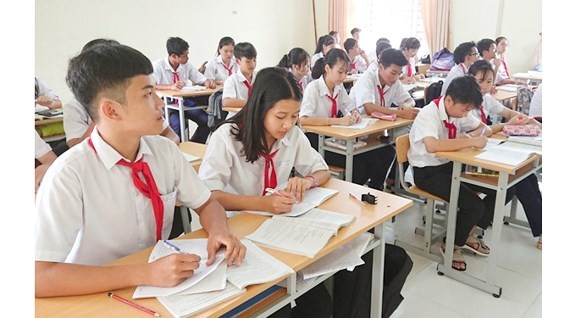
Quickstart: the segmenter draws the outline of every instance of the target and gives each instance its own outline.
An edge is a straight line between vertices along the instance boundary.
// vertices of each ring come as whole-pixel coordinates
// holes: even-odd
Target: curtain
[[[424,28],[424,30],[429,48],[430,55],[432,58],[434,53],[444,48],[448,48],[449,40],[450,0],[421,0],[421,6]]]
[[[329,19],[328,24],[329,32],[334,30],[339,33],[340,42],[341,47],[345,39],[351,37],[350,31],[354,26],[352,25],[354,20],[354,12],[355,0],[329,0]],[[325,34],[320,34],[319,37],[323,35]]]

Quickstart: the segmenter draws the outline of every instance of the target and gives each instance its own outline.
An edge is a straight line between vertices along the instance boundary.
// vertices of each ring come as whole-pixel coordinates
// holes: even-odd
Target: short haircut
[[[376,42],[376,46],[377,45],[379,44],[377,43],[384,42],[390,43],[390,40],[388,38],[383,37],[379,38]]]
[[[324,46],[328,46],[336,43],[335,39],[330,35],[327,34],[322,36],[318,39],[317,46],[314,54],[316,54],[322,52],[322,47]]]
[[[354,33],[361,32],[361,29],[359,28],[354,28],[350,31],[351,35],[355,36],[353,35],[356,34]]]
[[[96,38],[98,39],[94,39],[88,42],[83,46],[82,51],[83,52],[97,45],[117,45],[121,44],[117,41],[113,39],[101,38]]]
[[[348,51],[356,46],[358,42],[356,39],[352,38],[347,38],[344,43],[343,45],[346,52],[348,53]]]
[[[181,55],[185,53],[185,51],[189,50],[189,46],[188,42],[187,42],[181,38],[177,37],[170,37],[167,41],[166,46],[168,55],[172,55],[172,54],[180,56]]]
[[[475,76],[480,72],[483,72],[483,77],[486,77],[488,73],[491,73],[494,78],[495,72],[493,68],[493,67],[488,61],[484,60],[478,60],[470,66],[468,70],[468,74]]]
[[[477,42],[477,47],[480,54],[484,53],[482,52],[485,51],[489,51],[492,44],[496,44],[494,40],[487,38],[485,38]]]
[[[463,63],[468,55],[472,54],[471,53],[472,48],[476,48],[476,44],[472,41],[470,42],[464,42],[458,45],[455,49],[453,53],[455,63],[458,64]]]
[[[257,57],[257,52],[255,48],[251,43],[247,42],[240,42],[235,45],[234,50],[234,55],[236,59],[240,59],[244,57],[248,59],[253,59]]]
[[[376,43],[376,59],[378,60],[381,54],[385,49],[392,48],[390,42],[382,41],[380,41]]]
[[[296,65],[300,66],[304,63],[309,59],[309,53],[302,48],[298,47],[294,47],[296,48],[291,49],[288,54],[285,54],[280,61],[277,66],[280,67],[285,68],[289,68],[293,66],[291,65]]]
[[[396,49],[392,48],[387,48],[381,52],[379,59],[379,64],[381,64],[386,68],[391,67],[389,66],[393,64],[399,66],[406,66],[408,63],[408,61],[404,55],[401,50]]]
[[[67,84],[81,105],[83,105],[89,115],[94,121],[98,121],[97,107],[97,103],[100,97],[106,97],[121,103],[126,103],[125,95],[125,91],[133,77],[140,75],[149,75],[153,73],[153,67],[151,61],[140,52],[130,47],[118,44],[120,45],[97,45],[87,50],[72,58],[69,63],[66,79]]]
[[[408,49],[419,49],[421,45],[419,40],[417,38],[413,37],[409,37],[402,41],[401,45],[401,49],[403,50]]]
[[[474,108],[479,108],[482,104],[483,100],[483,96],[479,85],[474,77],[470,75],[465,76],[457,77],[452,80],[449,86],[446,91],[445,96],[450,96],[453,100],[455,102],[474,106]]]
[[[338,32],[333,30],[334,31],[330,31],[329,34],[329,35],[334,37],[334,36],[338,34]]]
[[[313,79],[317,79],[321,77],[324,73],[326,64],[331,68],[338,63],[344,63],[349,66],[350,62],[350,58],[344,50],[336,48],[333,48],[326,54],[324,58],[321,58],[315,62],[311,75]]]
[[[277,102],[284,100],[294,100],[300,102],[302,98],[301,90],[296,80],[292,74],[281,68],[270,67],[265,68],[258,72],[256,79],[253,85],[251,94],[247,100],[246,105],[235,115],[225,122],[234,123],[237,127],[232,128],[232,134],[236,140],[242,142],[243,146],[241,150],[242,154],[245,155],[247,162],[254,162],[260,157],[260,153],[268,153],[270,150],[265,137],[265,133],[264,120],[267,113]]]

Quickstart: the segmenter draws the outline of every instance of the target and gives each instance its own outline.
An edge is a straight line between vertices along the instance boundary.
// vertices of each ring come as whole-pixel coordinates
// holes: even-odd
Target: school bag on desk
[[[455,64],[454,60],[453,53],[448,50],[447,48],[443,48],[442,50],[435,52],[432,61],[431,60],[430,70],[435,71],[449,71]]]

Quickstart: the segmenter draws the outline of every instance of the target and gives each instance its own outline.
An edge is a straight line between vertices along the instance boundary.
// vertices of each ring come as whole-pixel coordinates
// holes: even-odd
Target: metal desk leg
[[[324,145],[325,135],[319,134],[318,137],[318,151],[320,155],[324,158],[325,158],[325,154]]]
[[[454,162],[453,165],[451,185],[451,192],[449,206],[447,213],[448,213],[448,217],[446,241],[445,250],[444,265],[441,271],[438,265],[438,270],[448,275],[453,272],[452,265],[454,246],[455,236],[455,232],[457,216],[458,200],[460,184],[460,177],[462,164],[458,162]]]
[[[356,139],[348,139],[346,143],[346,155],[345,176],[345,181],[350,182],[352,182],[353,167],[354,145],[355,141],[356,143]]]
[[[180,134],[181,142],[189,141],[188,140],[188,138],[185,132],[185,125],[186,127],[185,118],[184,107],[183,102],[183,98],[178,98],[179,115],[180,125],[179,123],[180,129]]]
[[[385,246],[385,222],[375,227],[374,233],[376,237],[380,238],[381,244],[373,250],[373,266],[372,277],[371,300],[371,317],[376,317],[380,318],[382,314],[383,280],[384,276]]]

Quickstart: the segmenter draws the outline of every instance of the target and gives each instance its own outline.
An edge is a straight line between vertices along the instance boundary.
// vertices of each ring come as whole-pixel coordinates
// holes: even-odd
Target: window
[[[369,52],[374,51],[377,39],[381,37],[385,37],[389,39],[393,48],[399,48],[401,40],[405,37],[415,37],[420,41],[421,46],[418,52],[418,58],[428,54],[429,50],[425,39],[422,15],[421,12],[421,0],[355,0],[355,15],[356,27],[362,28],[360,45]]]

